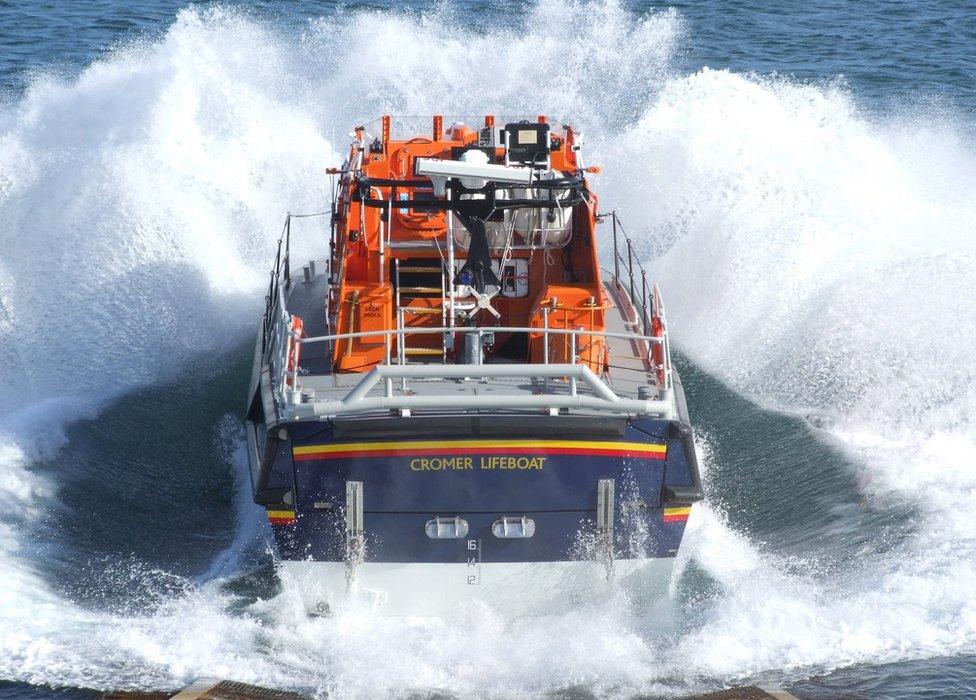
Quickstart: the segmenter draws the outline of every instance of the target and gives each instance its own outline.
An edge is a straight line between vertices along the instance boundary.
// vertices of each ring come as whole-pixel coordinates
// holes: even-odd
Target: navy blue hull
[[[464,563],[471,558],[470,540],[476,541],[482,561],[503,563],[568,561],[592,557],[599,480],[614,480],[614,556],[624,559],[674,557],[682,538],[689,505],[700,487],[693,453],[689,459],[690,433],[671,421],[644,421],[623,427],[618,436],[525,438],[496,436],[474,438],[468,433],[426,431],[420,438],[389,439],[388,433],[362,432],[350,436],[318,424],[291,424],[287,436],[271,450],[276,456],[269,485],[291,492],[291,503],[267,505],[278,548],[285,560],[343,561],[346,556],[345,505],[347,481],[362,483],[366,562],[401,563]],[[491,526],[503,516],[526,517],[536,524],[532,537],[513,539],[496,537]],[[424,526],[435,516],[464,519],[469,532],[459,539],[431,539]]]

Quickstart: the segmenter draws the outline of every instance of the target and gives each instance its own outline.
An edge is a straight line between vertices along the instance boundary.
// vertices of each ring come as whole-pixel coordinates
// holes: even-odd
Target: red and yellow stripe
[[[295,510],[267,510],[267,514],[269,521],[272,525],[293,525],[296,519]]]
[[[681,506],[665,506],[663,509],[663,521],[667,523],[687,522],[691,511],[691,505],[683,505]]]
[[[667,445],[606,441],[553,440],[454,440],[450,441],[428,440],[430,441],[345,443],[299,446],[292,448],[295,461],[376,457],[430,456],[463,454],[468,455],[495,454],[548,454],[626,457],[661,460],[666,458]]]

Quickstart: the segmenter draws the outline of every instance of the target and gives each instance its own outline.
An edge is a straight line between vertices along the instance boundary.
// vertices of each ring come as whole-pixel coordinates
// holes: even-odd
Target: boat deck
[[[515,376],[459,377],[446,380],[441,376],[376,382],[361,398],[389,396],[430,397],[455,397],[461,402],[467,397],[512,397],[546,395],[568,396],[575,393],[583,396],[598,397],[602,388],[562,376],[543,377]],[[646,358],[647,348],[645,341],[608,335],[606,339],[610,350],[609,370],[598,378],[617,396],[630,399],[646,398],[654,393],[656,385],[654,374]],[[330,359],[332,352],[329,340],[303,346],[299,377],[303,403],[340,402],[364,381],[365,373],[332,373]],[[311,280],[294,282],[287,301],[288,312],[304,318],[306,338],[327,335],[328,329],[324,300],[329,292],[326,275],[320,275]],[[621,335],[640,334],[640,323],[627,295],[608,283],[606,287],[614,306],[606,315],[606,332]],[[490,358],[483,367],[520,366],[528,368],[527,373],[544,365],[531,365],[507,358]],[[432,371],[443,364],[426,364]],[[424,367],[422,363],[410,363],[408,367]],[[596,413],[583,407],[576,412]]]

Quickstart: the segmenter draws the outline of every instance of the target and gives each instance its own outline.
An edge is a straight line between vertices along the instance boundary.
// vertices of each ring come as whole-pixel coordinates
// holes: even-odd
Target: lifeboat
[[[247,412],[248,453],[255,501],[266,509],[280,559],[283,584],[297,587],[309,612],[323,614],[362,604],[393,615],[442,615],[475,599],[509,615],[543,613],[619,586],[645,601],[665,594],[690,511],[702,495],[697,457],[680,378],[672,363],[664,305],[657,287],[649,283],[614,212],[602,214],[588,177],[600,170],[583,164],[581,136],[575,129],[546,119],[480,119],[477,127],[432,117],[425,130],[410,131],[388,116],[355,129],[346,163],[328,170],[332,179],[327,238],[302,243],[318,250],[316,260],[293,261],[293,215],[288,216],[278,247],[256,346]]]

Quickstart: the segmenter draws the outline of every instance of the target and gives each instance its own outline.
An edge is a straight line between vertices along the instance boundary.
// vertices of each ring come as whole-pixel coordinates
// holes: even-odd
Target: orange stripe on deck
[[[632,457],[661,460],[666,458],[666,444],[627,443],[604,441],[549,441],[515,440],[490,441],[476,440],[459,440],[453,441],[374,442],[299,446],[293,448],[293,455],[296,461],[358,457],[401,456],[431,456],[460,453],[465,454],[573,454],[599,456]]]

